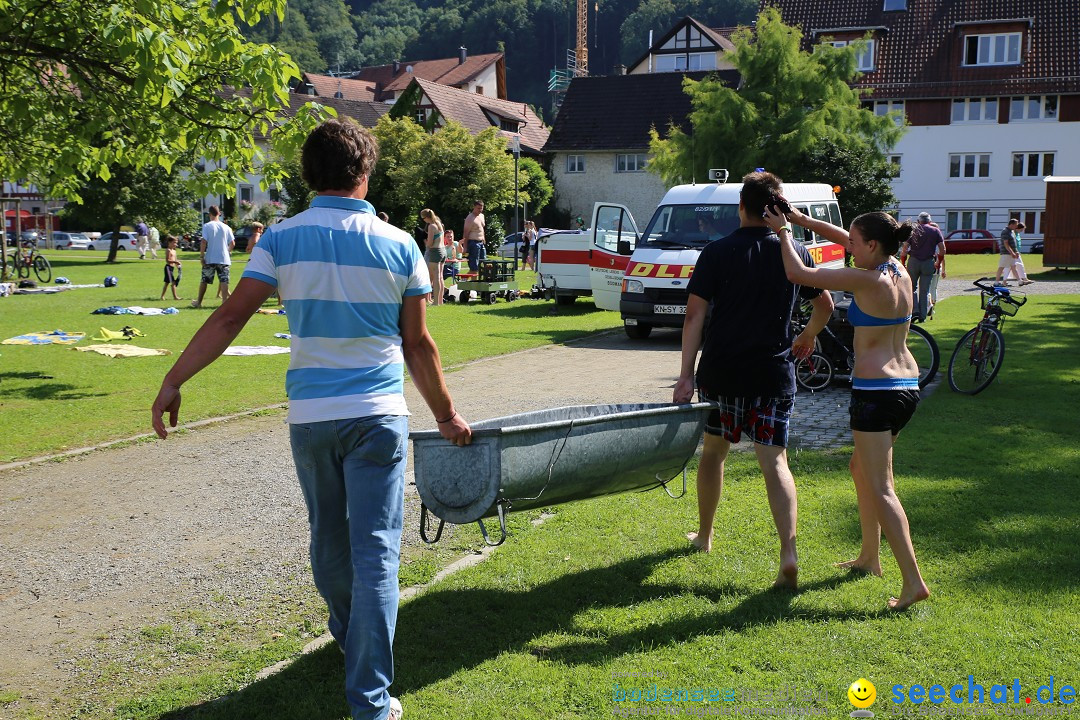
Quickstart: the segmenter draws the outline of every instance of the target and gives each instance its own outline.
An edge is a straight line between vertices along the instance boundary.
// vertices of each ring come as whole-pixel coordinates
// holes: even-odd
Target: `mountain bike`
[[[831,319],[816,339],[815,352],[795,364],[796,383],[803,389],[815,391],[828,387],[837,375],[849,379],[854,368],[854,355],[853,346],[854,328],[847,322],[846,315],[850,300],[838,304]],[[919,366],[919,387],[923,388],[935,378],[940,363],[940,353],[937,343],[931,334],[920,326],[910,325],[907,337],[907,346]],[[813,308],[809,303],[803,303],[793,318],[793,331],[797,334],[803,330]]]
[[[28,279],[32,268],[40,283],[49,283],[52,278],[52,269],[48,260],[38,252],[35,244],[30,242],[22,242],[20,248],[9,254],[8,263],[13,272],[17,272],[19,278]]]
[[[949,364],[948,375],[950,387],[955,391],[971,395],[979,393],[991,383],[999,372],[1006,351],[1002,331],[1005,318],[1015,316],[1020,308],[1027,302],[1027,297],[1008,288],[994,284],[991,278],[982,278],[973,284],[981,290],[981,306],[984,311],[984,316],[977,326],[966,333],[957,344]]]

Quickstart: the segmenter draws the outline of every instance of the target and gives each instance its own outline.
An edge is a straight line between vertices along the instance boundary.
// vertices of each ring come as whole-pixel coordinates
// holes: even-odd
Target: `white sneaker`
[[[400,720],[403,716],[403,709],[399,699],[390,696],[388,720]]]

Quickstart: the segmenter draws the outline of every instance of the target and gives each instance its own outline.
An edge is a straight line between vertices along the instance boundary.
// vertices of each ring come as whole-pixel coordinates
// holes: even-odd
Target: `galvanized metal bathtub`
[[[443,439],[437,430],[412,432],[415,482],[422,501],[421,534],[426,542],[438,541],[445,521],[461,524],[478,521],[488,544],[500,544],[506,538],[505,512],[536,508],[626,491],[662,487],[670,494],[666,484],[682,473],[685,494],[685,467],[700,442],[708,412],[716,407],[713,403],[677,404],[629,404],[564,407],[485,420],[472,424],[473,443],[461,448]],[[498,516],[502,535],[497,542],[491,543],[481,518]],[[428,539],[428,510],[441,520],[434,540]]]

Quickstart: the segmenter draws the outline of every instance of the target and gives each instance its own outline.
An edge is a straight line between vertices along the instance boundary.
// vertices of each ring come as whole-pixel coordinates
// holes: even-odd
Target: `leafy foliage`
[[[430,207],[451,227],[468,213],[475,199],[482,198],[490,214],[513,203],[513,159],[506,151],[506,141],[493,126],[474,136],[461,125],[452,121],[434,135],[429,134],[409,118],[394,119],[388,115],[380,119],[374,130],[380,145],[380,160],[371,178],[369,197],[377,209],[386,211],[397,226],[408,226],[423,207]]]
[[[272,134],[274,144],[289,157],[317,119],[307,111],[290,118],[286,112],[288,82],[299,75],[297,66],[285,53],[271,46],[249,42],[241,34],[238,23],[256,23],[269,14],[283,19],[286,0],[129,0],[123,3],[95,0],[0,0],[0,79],[6,91],[0,97],[0,177],[31,179],[51,195],[75,197],[86,179],[94,175],[107,182],[117,168],[160,167],[167,172],[192,150],[225,169],[194,177],[202,190],[226,191],[265,159],[255,137]],[[262,172],[273,182],[277,170],[267,166]]]
[[[62,212],[64,219],[69,225],[89,230],[117,231],[125,224],[132,224],[141,218],[149,225],[158,227],[162,234],[180,234],[197,231],[201,219],[192,206],[195,197],[178,171],[167,172],[160,167],[151,166],[140,170],[128,167],[117,166],[106,181],[96,177],[79,189],[80,202],[68,204]],[[116,237],[107,260],[115,261]]]
[[[522,158],[519,162],[519,193],[525,200],[530,217],[541,212],[549,204],[554,193],[554,188],[550,178],[541,165],[535,160],[531,158]]]
[[[873,164],[898,140],[904,130],[896,126],[892,118],[879,116],[860,106],[858,93],[848,85],[856,76],[855,54],[858,44],[840,48],[825,46],[810,54],[800,50],[801,30],[783,24],[776,8],[767,8],[759,16],[755,35],[747,27],[735,33],[732,39],[736,46],[729,58],[742,75],[742,85],[737,89],[726,87],[718,79],[684,80],[684,87],[692,99],[691,135],[673,127],[665,140],[653,129],[651,147],[654,157],[648,168],[670,184],[705,177],[709,167],[726,167],[735,178],[762,166],[784,177],[795,175],[806,156],[823,140],[837,147],[860,150]]]
[[[898,169],[879,153],[870,152],[864,147],[844,147],[830,140],[824,140],[813,147],[803,158],[798,168],[783,176],[787,182],[825,182],[841,188],[837,196],[842,216],[848,224],[861,214],[893,207],[898,203],[890,183]]]

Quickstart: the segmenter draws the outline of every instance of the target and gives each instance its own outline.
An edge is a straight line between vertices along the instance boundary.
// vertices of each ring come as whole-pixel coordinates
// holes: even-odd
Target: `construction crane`
[[[575,53],[576,57],[576,76],[588,76],[588,0],[576,0],[577,16],[577,33]]]

